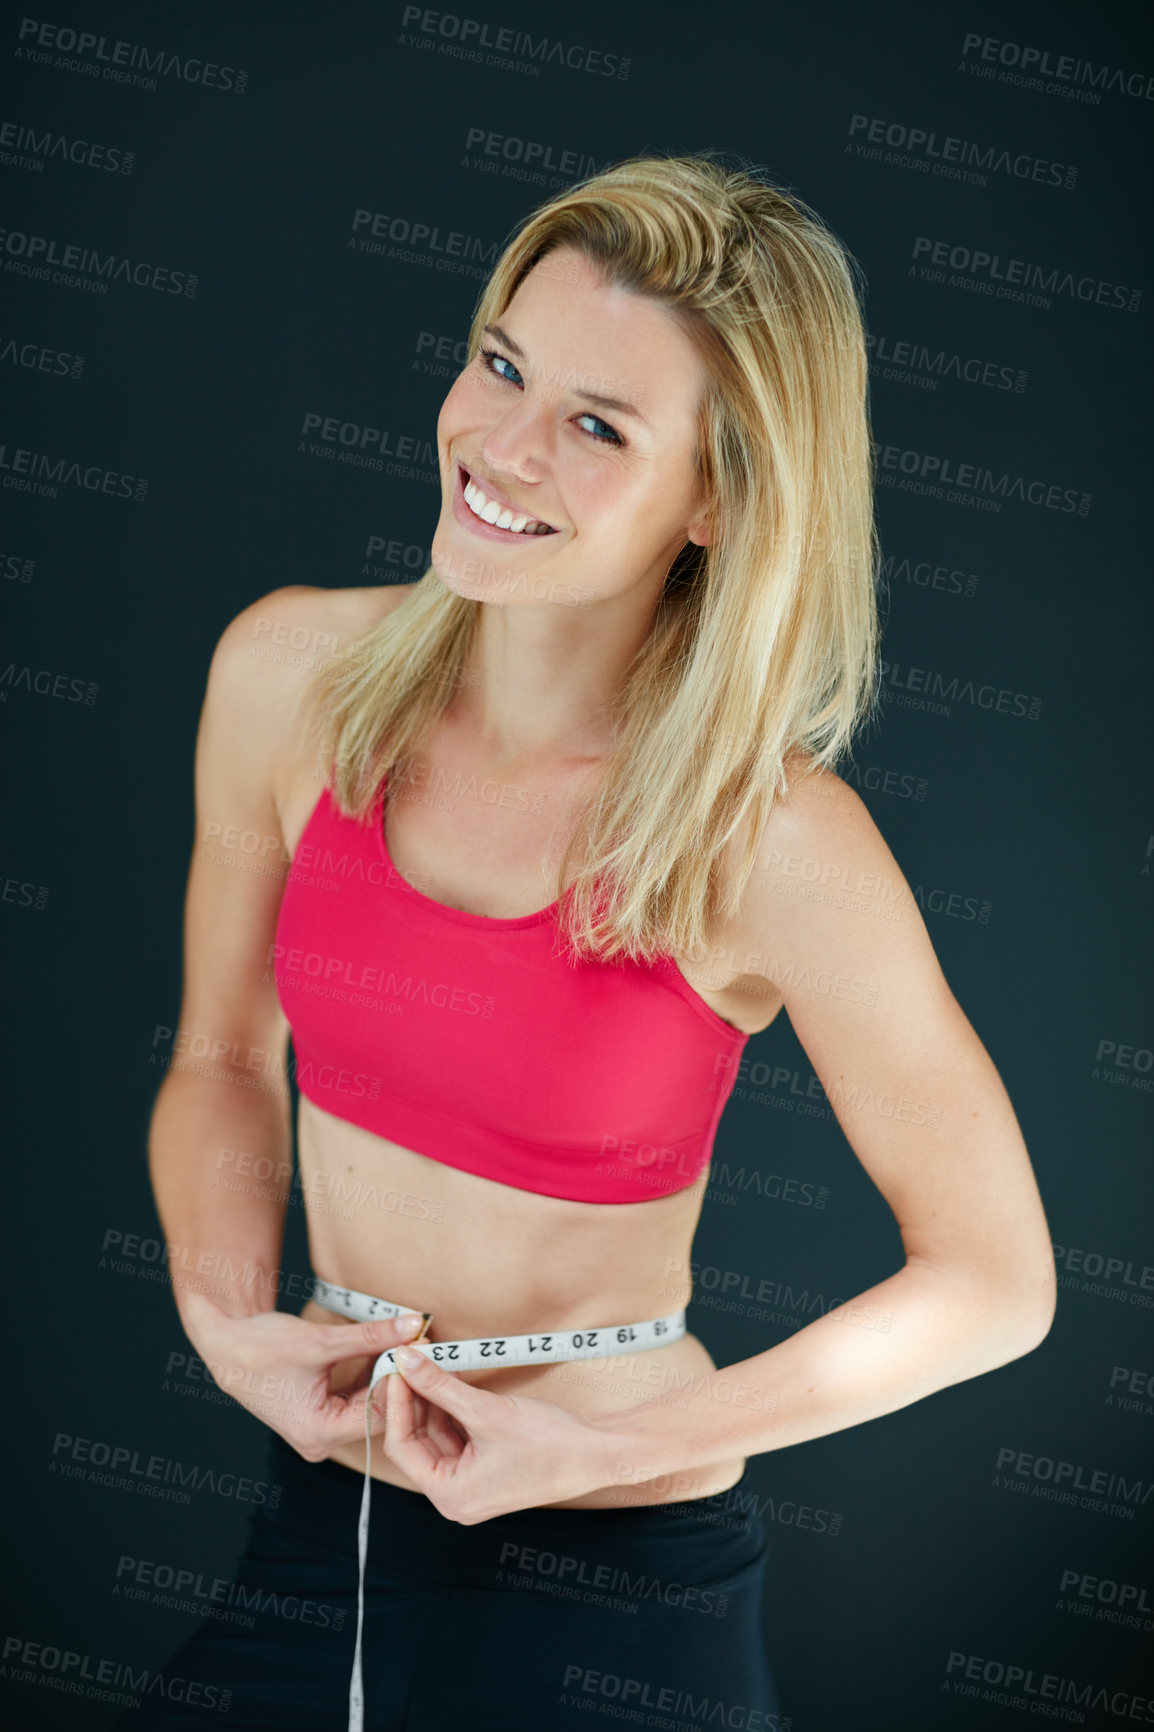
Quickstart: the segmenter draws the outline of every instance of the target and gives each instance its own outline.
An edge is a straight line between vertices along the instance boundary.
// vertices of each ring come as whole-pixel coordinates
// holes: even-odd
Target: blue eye
[[[489,364],[493,362],[499,362],[503,365],[511,368],[513,373],[520,377],[518,371],[509,360],[493,350],[482,349],[481,354],[485,361],[488,370],[501,378],[508,378],[506,374],[497,372],[495,367]]]
[[[503,379],[510,383],[522,382],[519,372],[510,360],[494,350],[481,348],[480,353],[482,367],[496,378]],[[590,412],[586,412],[578,419],[594,421],[600,427],[606,429],[605,433],[590,432],[589,436],[600,442],[621,446],[625,443],[609,424]],[[503,367],[509,367],[516,378],[512,378],[507,374],[497,370],[497,362]]]
[[[601,426],[608,429],[608,434],[592,434],[592,436],[604,442],[620,444],[623,442],[613,429],[606,423],[591,413],[587,413],[580,418],[595,421]]]

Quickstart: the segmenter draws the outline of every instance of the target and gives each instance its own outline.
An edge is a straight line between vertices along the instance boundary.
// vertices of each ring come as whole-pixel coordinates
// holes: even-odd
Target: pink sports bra
[[[317,1107],[441,1163],[526,1191],[589,1203],[633,1203],[689,1187],[710,1161],[717,1124],[734,1084],[746,1035],[728,1024],[692,990],[669,956],[648,964],[576,960],[565,946],[555,918],[560,903],[524,917],[492,918],[444,906],[411,887],[392,866],[384,839],[384,782],[366,824],[342,816],[325,786],[292,858],[273,945],[276,990],[291,1027],[298,1088]]]

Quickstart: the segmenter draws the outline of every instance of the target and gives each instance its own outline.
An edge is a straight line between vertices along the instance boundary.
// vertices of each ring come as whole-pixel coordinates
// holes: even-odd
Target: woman
[[[903,876],[861,802],[832,771],[874,700],[877,571],[865,350],[853,260],[806,205],[709,155],[628,160],[543,204],[512,238],[480,298],[463,367],[437,421],[442,506],[427,574],[411,588],[274,591],[231,622],[212,661],[197,750],[198,835],[224,839],[195,853],[189,882],[182,1034],[228,1056],[211,1070],[173,1067],[155,1105],[150,1162],[163,1228],[204,1278],[175,1288],[184,1329],[219,1383],[270,1426],[279,1508],[258,1512],[238,1578],[258,1627],[207,1622],[165,1671],[229,1697],[234,1724],[317,1730],[343,1725],[352,1664],[351,1722],[379,1728],[584,1727],[598,1710],[642,1724],[780,1724],[759,1606],[766,1536],[740,1494],[748,1457],[863,1422],[1029,1352],[1049,1329],[1056,1289],[1047,1225],[1013,1110],[992,1063],[948,989]],[[681,1315],[713,1138],[745,1042],[784,1007],[858,1157],[895,1212],[907,1255],[899,1271],[765,1351],[720,1371]],[[299,1161],[316,1289],[298,1317],[275,1310],[285,1197],[260,1175],[292,1172],[286,1091],[274,1085],[291,1025],[300,1093]],[[132,1725],[214,1725],[185,1689],[154,1692]],[[371,1431],[363,1643],[354,1594],[366,1424]],[[402,1307],[423,1344],[402,1366]],[[307,1625],[284,1611],[290,1600],[327,1609]],[[252,869],[255,849],[292,870]]]

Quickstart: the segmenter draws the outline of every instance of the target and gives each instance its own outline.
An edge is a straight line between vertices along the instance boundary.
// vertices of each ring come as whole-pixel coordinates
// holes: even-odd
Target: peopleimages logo
[[[147,479],[129,475],[78,459],[0,443],[0,486],[56,498],[60,486],[69,486],[140,502],[146,498],[149,484]]]
[[[411,31],[411,46],[489,65],[522,61],[526,70],[539,77],[541,66],[549,64],[621,80],[628,78],[632,60],[602,50],[543,36],[533,37],[528,32],[507,26],[492,27],[489,22],[435,10],[422,4],[404,5],[401,21],[402,31]]]
[[[600,171],[606,163],[589,154],[476,126],[469,126],[466,132],[464,150],[481,159],[476,166],[491,173],[514,173],[518,179],[531,179],[542,185],[549,175],[559,184],[577,178],[585,178]]]
[[[935,130],[853,113],[847,131],[857,154],[868,159],[885,161],[935,174],[945,174],[987,184],[989,172],[1071,190],[1077,185],[1078,168],[1033,155],[949,135],[939,136]],[[961,165],[968,165],[973,172],[963,176]],[[888,147],[883,157],[882,145]]]
[[[1050,295],[1066,295],[1075,300],[1136,312],[1142,300],[1143,291],[1049,265],[1044,266],[1010,256],[1003,262],[1000,254],[918,235],[914,241],[907,275],[916,274],[923,279],[973,288],[997,298],[1048,306]],[[956,274],[947,279],[946,269]]]
[[[156,90],[158,78],[173,78],[181,82],[242,94],[247,86],[248,72],[194,56],[187,56],[44,21],[25,16],[18,26],[15,58],[39,64],[53,64],[62,69],[79,71],[113,81]]]
[[[62,352],[33,341],[24,341],[14,338],[0,339],[0,364],[7,363],[24,368],[79,380],[83,376],[85,357]]]
[[[1098,64],[1069,55],[1052,55],[1050,49],[1018,44],[974,32],[965,34],[962,46],[963,63],[972,71],[982,70],[981,63],[1017,74],[1008,81],[1041,88],[1043,79],[1063,81],[1075,87],[1082,86],[1088,96],[1091,91],[1109,91],[1148,101],[1154,100],[1154,74],[1142,71],[1128,71],[1102,63]]]
[[[921,342],[871,332],[866,335],[871,371],[902,383],[916,383],[925,389],[937,390],[938,379],[945,378],[1020,395],[1025,391],[1028,371]]]
[[[9,691],[21,689],[70,702],[92,705],[96,702],[99,684],[45,669],[33,671],[29,664],[18,666],[13,661],[0,671],[0,701],[7,702]]]
[[[45,161],[55,159],[107,172],[132,173],[135,156],[134,152],[48,131],[38,131],[32,126],[10,121],[0,122],[0,159],[14,166],[42,172]]]
[[[951,457],[888,444],[881,447],[878,457],[879,481],[889,480],[884,472],[897,470],[904,478],[914,477],[922,485],[915,490],[937,497],[954,497],[943,492],[947,488],[982,500],[986,509],[1000,510],[1001,501],[1016,499],[1022,503],[1085,517],[1089,515],[1092,495],[1079,490],[1005,471],[1000,472],[973,462],[960,462]]]
[[[424,464],[435,472],[438,465],[436,444],[419,433],[405,433],[309,411],[304,414],[298,436],[297,451],[358,466],[383,469],[382,457]]]
[[[1022,1491],[1057,1502],[1098,1512],[1119,1515],[1132,1520],[1137,1509],[1146,1505],[1154,1491],[1154,1482],[1113,1471],[1020,1450],[1012,1446],[1002,1446],[997,1451],[993,1484],[995,1488]]]
[[[972,708],[1016,716],[1036,721],[1041,713],[1042,701],[1040,697],[987,683],[976,683],[953,672],[948,676],[939,671],[883,659],[880,665],[882,702],[896,700],[907,693],[922,694],[947,706],[956,702],[966,704]]]
[[[1085,1708],[1107,1712],[1121,1719],[1152,1724],[1150,1699],[1094,1680],[1069,1677],[1022,1664],[954,1651],[949,1654],[943,1686],[954,1694],[1038,1713],[1040,1709],[1068,1720],[1083,1722]],[[1054,1704],[1070,1704],[1065,1711]]]
[[[6,271],[43,280],[61,281],[91,288],[94,293],[107,293],[109,282],[124,282],[135,286],[188,297],[196,296],[198,276],[113,252],[102,254],[90,248],[20,231],[0,228],[0,247],[5,255],[4,267]]]
[[[977,592],[979,576],[929,559],[918,559],[906,554],[898,555],[891,553],[884,556],[882,562],[882,574],[888,584],[900,580],[923,589],[970,598]]]
[[[168,1489],[177,1488],[171,1501],[190,1502],[186,1487],[274,1509],[280,1505],[281,1485],[154,1454],[145,1456],[131,1445],[84,1438],[61,1431],[54,1437],[49,1472],[151,1495],[164,1495]]]
[[[481,278],[491,269],[500,250],[500,241],[485,242],[481,237],[454,230],[442,231],[439,225],[365,208],[356,208],[345,248],[410,263],[433,264],[436,269]]]
[[[17,1635],[6,1635],[3,1650],[4,1675],[24,1684],[47,1684],[70,1695],[138,1707],[143,1696],[159,1696],[169,1701],[228,1713],[232,1694],[228,1688],[124,1662],[36,1641]]]
[[[317,1627],[339,1630],[344,1626],[345,1609],[311,1599],[217,1577],[208,1580],[201,1571],[121,1553],[112,1592],[116,1597],[129,1597],[234,1622],[249,1628],[255,1627],[255,1618],[241,1614],[228,1618],[226,1609],[241,1607],[246,1614],[251,1609]]]

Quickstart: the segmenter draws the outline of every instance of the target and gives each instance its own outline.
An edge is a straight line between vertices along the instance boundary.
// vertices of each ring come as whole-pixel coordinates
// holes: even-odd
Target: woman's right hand
[[[324,1460],[336,1445],[364,1439],[365,1407],[372,1364],[380,1353],[418,1334],[422,1318],[417,1314],[338,1326],[316,1323],[276,1310],[238,1317],[222,1311],[208,1296],[186,1289],[181,1310],[186,1333],[218,1386],[284,1439],[308,1462]],[[355,1358],[364,1361],[354,1382],[342,1377],[343,1393],[334,1392],[330,1378],[335,1367]],[[385,1418],[374,1409],[372,1432],[382,1431]]]

